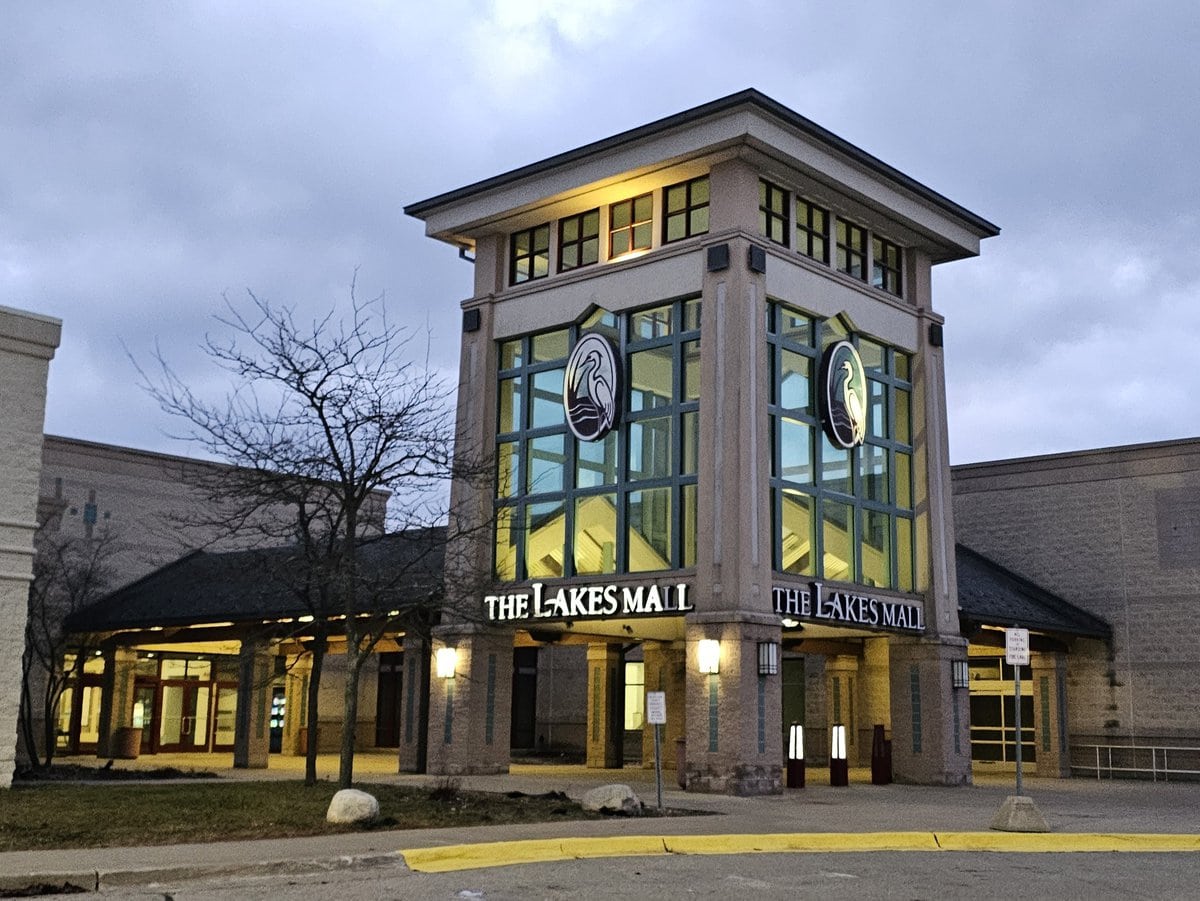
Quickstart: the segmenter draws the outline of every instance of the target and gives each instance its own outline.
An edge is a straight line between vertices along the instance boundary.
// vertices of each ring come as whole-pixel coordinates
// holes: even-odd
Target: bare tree
[[[37,537],[32,582],[30,587],[22,668],[22,687],[19,726],[31,761],[37,766],[50,768],[56,751],[58,710],[67,687],[77,680],[92,649],[87,643],[87,636],[69,636],[64,626],[67,617],[100,599],[113,586],[113,555],[118,547],[113,535],[106,529],[87,535],[67,536],[56,532],[52,521],[40,527]],[[75,652],[73,662],[69,666],[65,664],[66,653],[73,648]],[[38,735],[38,720],[43,734]]]
[[[314,726],[321,663],[333,626],[345,634],[347,665],[340,750],[339,784],[346,788],[352,781],[360,672],[383,634],[398,628],[421,628],[436,611],[436,589],[414,594],[405,588],[422,566],[422,552],[398,569],[363,568],[365,541],[380,530],[376,506],[389,494],[388,531],[415,534],[446,520],[445,485],[455,472],[470,476],[483,470],[454,459],[451,390],[431,370],[427,360],[413,359],[415,334],[388,321],[382,298],[361,302],[351,286],[349,315],[339,320],[335,310],[307,325],[296,320],[293,310],[250,294],[241,307],[226,299],[225,313],[217,317],[227,336],[207,336],[202,347],[212,361],[231,376],[231,390],[216,402],[198,396],[157,351],[154,379],[141,372],[145,386],[166,412],[189,423],[185,437],[236,468],[213,481],[209,492],[223,501],[230,527],[250,524],[298,545],[298,568],[290,577],[312,612],[313,671],[308,704],[310,729]],[[307,775],[315,782],[315,741],[309,741]]]

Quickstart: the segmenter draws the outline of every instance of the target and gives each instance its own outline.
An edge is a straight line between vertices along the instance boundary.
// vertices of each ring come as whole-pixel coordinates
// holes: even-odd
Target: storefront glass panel
[[[573,544],[575,571],[580,574],[603,574],[616,572],[617,522],[616,496],[612,493],[577,498],[575,502],[574,524],[575,532]]]

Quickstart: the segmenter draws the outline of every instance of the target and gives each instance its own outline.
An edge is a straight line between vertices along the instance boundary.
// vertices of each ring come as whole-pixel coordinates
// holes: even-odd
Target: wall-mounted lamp
[[[952,688],[957,689],[969,688],[969,668],[967,660],[952,660]]]
[[[438,649],[436,653],[436,674],[438,678],[445,679],[453,679],[455,676],[457,657],[456,649],[451,647],[444,647]]]
[[[848,786],[848,768],[846,738],[846,726],[842,724],[834,724],[831,730],[830,761],[830,786]]]
[[[799,626],[800,622],[795,619],[786,617],[781,619],[781,624],[784,629],[793,629]]]
[[[786,784],[788,788],[804,788],[806,779],[804,744],[804,730],[802,725],[798,723],[791,723],[789,730],[789,736],[788,755],[786,773]]]
[[[698,661],[700,673],[712,675],[719,673],[720,647],[719,641],[714,639],[701,639],[698,644]]]
[[[757,644],[758,654],[758,675],[778,675],[779,663],[779,644],[775,642],[761,642]]]

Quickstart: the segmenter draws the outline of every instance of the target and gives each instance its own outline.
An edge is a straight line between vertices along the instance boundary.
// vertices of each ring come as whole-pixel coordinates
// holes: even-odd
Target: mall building
[[[457,615],[436,633],[442,678],[434,678],[428,760],[433,773],[495,772],[507,769],[513,730],[537,722],[537,695],[550,694],[534,661],[552,659],[587,711],[582,733],[590,766],[617,766],[623,755],[627,679],[666,696],[666,746],[682,738],[688,789],[755,794],[781,790],[785,730],[791,722],[821,721],[806,737],[813,758],[826,757],[832,726],[843,725],[852,763],[869,754],[873,725],[886,726],[896,779],[929,784],[964,784],[971,776],[968,694],[951,683],[968,650],[960,630],[948,458],[941,316],[932,310],[931,267],[974,256],[998,227],[772,100],[750,90],[406,207],[436,237],[474,262],[474,288],[463,306],[458,438],[460,453],[496,458],[492,485],[455,484],[452,505],[491,525],[470,556],[480,571],[447,573]],[[522,691],[521,666],[537,681],[536,693]]]

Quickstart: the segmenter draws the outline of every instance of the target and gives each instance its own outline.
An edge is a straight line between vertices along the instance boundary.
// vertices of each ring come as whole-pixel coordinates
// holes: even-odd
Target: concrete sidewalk
[[[879,843],[881,834],[983,833],[1005,797],[1013,793],[1012,778],[978,777],[975,786],[956,788],[867,784],[861,771],[847,788],[831,788],[823,771],[809,773],[809,786],[777,796],[742,798],[684,793],[664,776],[664,807],[694,812],[675,816],[474,827],[468,833],[461,829],[410,830],[191,845],[14,852],[0,854],[0,888],[69,882],[87,888],[184,880],[224,874],[315,871],[398,863],[397,852],[544,839],[608,839],[608,845],[590,843],[594,856],[620,852],[632,836],[665,843],[691,836],[758,836],[759,840],[719,840],[729,851],[778,849],[805,834],[826,834],[823,843]],[[1138,836],[1200,836],[1200,784],[1026,779],[1025,792],[1034,798],[1053,832],[1039,838],[1041,850],[1089,850],[1054,838],[1067,835]],[[576,799],[593,786],[617,781],[630,784],[650,807],[655,803],[654,772],[645,769],[591,770],[579,766],[515,765],[510,775],[464,777],[462,787],[489,791],[564,792]],[[432,785],[437,777],[396,775],[392,755],[362,755],[356,766],[357,782]],[[203,766],[231,779],[298,778],[298,771],[275,765],[270,771],[225,771],[211,755],[186,760],[162,755],[152,765]],[[992,833],[996,850],[1004,850],[1005,834]],[[1162,851],[1175,841],[1161,840]]]

